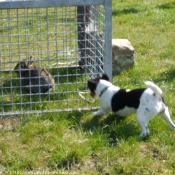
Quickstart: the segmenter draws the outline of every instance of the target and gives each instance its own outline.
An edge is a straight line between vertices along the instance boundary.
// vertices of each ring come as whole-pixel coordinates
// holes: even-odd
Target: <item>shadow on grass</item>
[[[135,122],[136,123],[137,123],[135,119],[134,120],[130,117],[122,118],[124,117],[119,117],[114,114],[110,114],[103,116],[92,116],[92,111],[73,111],[69,112],[61,112],[59,113],[59,117],[56,118],[56,120],[64,120],[69,123],[69,129],[80,130],[83,132],[87,133],[91,133],[103,135],[106,135],[108,140],[108,144],[113,145],[117,144],[119,140],[123,139],[125,140],[130,137],[137,137],[138,131],[138,126],[136,130]],[[43,115],[43,120],[47,119],[52,120],[50,121],[55,120],[55,115],[50,115],[48,112],[48,115]]]
[[[164,9],[171,9],[175,8],[175,2],[172,2],[163,4],[157,6],[157,8]]]
[[[70,128],[78,129],[79,131],[80,127],[84,132],[98,132],[105,135],[105,134],[108,135],[109,144],[116,144],[118,140],[122,139],[126,139],[132,136],[137,137],[138,132],[137,134],[135,123],[137,123],[134,115],[134,120],[129,117],[123,118],[125,117],[120,117],[114,114],[109,114],[105,116],[92,116],[92,111],[73,111],[69,112],[60,112],[59,114],[58,120],[65,120],[69,122]],[[55,120],[55,117],[48,115],[50,119],[51,120]],[[47,119],[47,116],[43,115],[46,117]]]
[[[175,69],[171,69],[168,71],[164,72],[160,74],[159,73],[159,77],[155,80],[158,81],[166,81],[170,82],[174,81],[175,75]]]
[[[141,11],[135,8],[126,8],[122,10],[118,10],[114,9],[112,12],[113,17],[114,16],[126,14],[135,14],[140,12]],[[165,9],[171,9],[175,8],[175,2],[169,2],[171,3],[167,3],[156,6],[156,8]]]
[[[113,17],[114,16],[126,14],[135,14],[139,12],[140,11],[134,8],[125,8],[127,9],[119,10],[113,10],[112,13]]]
[[[88,130],[95,131],[93,132],[99,131],[103,134],[107,134],[108,136],[109,144],[116,144],[118,140],[122,139],[126,139],[129,137],[134,136],[138,133],[136,131],[135,133],[135,128],[133,120],[130,119],[132,118],[126,117],[127,118],[116,116],[118,115],[113,114],[109,114],[105,116],[93,116],[93,117],[82,124],[83,128],[86,132]]]

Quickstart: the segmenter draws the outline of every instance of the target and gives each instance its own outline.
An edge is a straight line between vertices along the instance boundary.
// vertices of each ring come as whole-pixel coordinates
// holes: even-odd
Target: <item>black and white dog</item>
[[[118,87],[113,85],[109,80],[108,76],[105,74],[100,78],[99,78],[88,80],[88,87],[90,91],[90,95],[94,98],[99,97],[100,99],[100,109],[92,114],[95,115],[104,115],[111,111],[118,115],[118,116],[125,117],[130,115],[136,112],[137,118],[137,120],[142,130],[141,135],[140,133],[139,137],[144,137],[150,134],[150,132],[148,128],[148,123],[150,119],[156,115],[160,114],[172,129],[175,129],[175,125],[172,121],[170,117],[168,107],[163,97],[162,90],[156,85],[153,82],[147,81],[145,83],[148,88],[142,88],[133,90],[129,90],[121,89]]]

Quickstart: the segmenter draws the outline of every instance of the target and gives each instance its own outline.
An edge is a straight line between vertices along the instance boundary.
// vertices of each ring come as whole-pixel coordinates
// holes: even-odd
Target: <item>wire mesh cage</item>
[[[84,0],[64,1],[59,0],[55,1],[42,0],[38,1],[8,1],[0,2],[0,86],[1,90],[0,99],[0,117],[25,113],[38,113],[77,110],[82,110],[96,108],[97,104],[88,102],[90,98],[87,86],[87,80],[92,77],[96,77],[105,72],[111,77],[112,75],[111,50],[111,0],[97,0],[95,1],[89,0],[88,3]],[[81,98],[83,93],[84,99]]]

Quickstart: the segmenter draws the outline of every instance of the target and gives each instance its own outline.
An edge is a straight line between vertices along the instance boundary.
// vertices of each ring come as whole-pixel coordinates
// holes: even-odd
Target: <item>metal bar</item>
[[[112,26],[111,28],[112,24],[112,0],[109,0],[105,1],[105,6],[104,4],[105,12],[105,51],[104,55],[105,59],[104,58],[105,66],[105,73],[109,76],[111,83],[112,81]]]
[[[65,110],[60,109],[52,110],[38,110],[32,111],[22,112],[18,111],[20,112],[8,113],[0,114],[0,119],[3,119],[9,117],[19,117],[19,115],[23,114],[27,115],[28,114],[40,114],[47,113],[62,112],[64,111],[69,112],[75,110],[74,108],[70,108]],[[88,108],[90,107],[87,107],[83,108],[79,108],[75,109],[78,111],[82,111],[82,110],[86,111],[90,110],[94,110],[98,109],[98,107],[94,107]]]
[[[5,1],[0,2],[0,9],[5,9],[22,8],[39,8],[50,7],[55,6],[53,7],[62,6],[78,6],[95,5],[103,5],[105,2],[105,0],[73,0],[27,0],[25,1],[11,1],[3,2]]]

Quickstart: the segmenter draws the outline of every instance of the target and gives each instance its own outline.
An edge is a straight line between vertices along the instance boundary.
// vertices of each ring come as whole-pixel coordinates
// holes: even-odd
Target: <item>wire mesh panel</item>
[[[0,116],[12,115],[24,113],[35,113],[63,111],[96,108],[97,104],[87,102],[91,99],[87,87],[87,80],[92,77],[96,77],[105,72],[111,77],[112,73],[111,54],[111,0],[99,0],[93,1],[89,0],[88,3],[84,0],[64,1],[59,0],[55,1],[39,0],[41,1],[24,1],[0,2],[0,87],[1,91],[0,98]],[[84,98],[82,98],[82,93]]]

